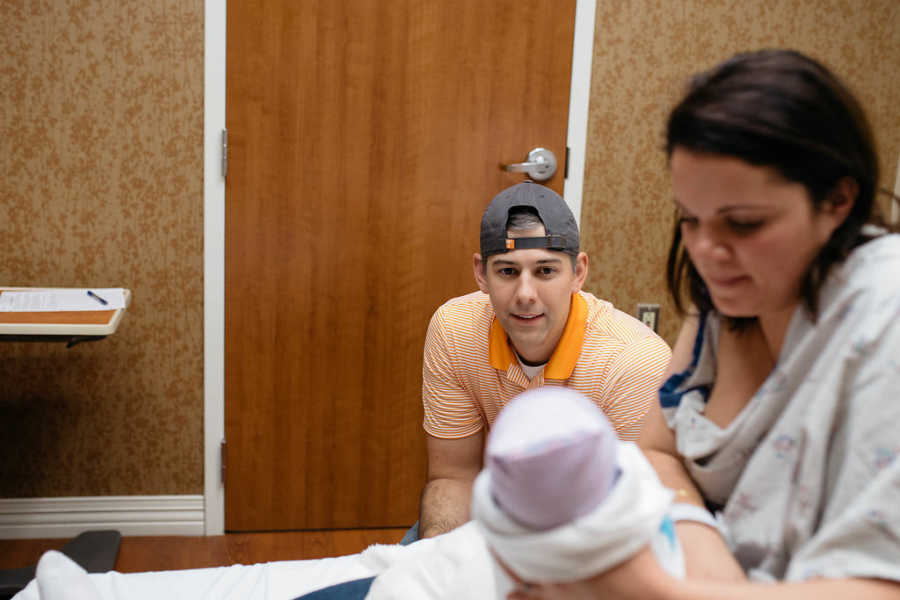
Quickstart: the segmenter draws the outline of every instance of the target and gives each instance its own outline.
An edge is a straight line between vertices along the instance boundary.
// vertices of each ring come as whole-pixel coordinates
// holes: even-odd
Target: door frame
[[[204,115],[204,183],[203,188],[204,218],[204,527],[205,535],[220,535],[224,533],[225,490],[221,480],[220,445],[225,436],[224,359],[225,349],[225,184],[222,160],[222,133],[225,127],[226,71],[226,0],[205,0]],[[574,39],[567,136],[568,158],[568,176],[565,180],[563,197],[580,223],[590,92],[596,0],[576,0]]]

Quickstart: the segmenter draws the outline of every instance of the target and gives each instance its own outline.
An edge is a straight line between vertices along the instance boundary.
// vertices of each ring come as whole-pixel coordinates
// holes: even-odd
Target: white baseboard
[[[117,529],[123,536],[168,535],[204,536],[204,500],[202,495],[157,495],[153,496],[116,496],[0,499],[0,539],[53,538],[71,538],[87,530]]]

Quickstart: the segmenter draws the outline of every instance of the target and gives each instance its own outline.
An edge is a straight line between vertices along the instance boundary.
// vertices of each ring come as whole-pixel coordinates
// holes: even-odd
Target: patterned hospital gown
[[[782,352],[771,374],[735,420],[723,430],[703,417],[706,398],[716,375],[715,350],[720,323],[716,314],[703,316],[694,349],[694,362],[685,372],[669,378],[661,392],[662,408],[689,471],[709,501],[723,507],[719,515],[732,551],[749,576],[756,580],[801,580],[813,578],[874,577],[900,581],[900,409],[900,235],[885,235],[858,247],[844,263],[831,274],[822,292],[819,320],[813,325],[804,309],[796,310],[787,332]]]

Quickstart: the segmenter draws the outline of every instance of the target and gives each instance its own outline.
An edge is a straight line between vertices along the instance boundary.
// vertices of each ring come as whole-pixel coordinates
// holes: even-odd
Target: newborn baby
[[[591,578],[632,556],[649,543],[664,569],[679,577],[684,575],[683,559],[674,528],[666,512],[671,503],[672,492],[663,487],[638,448],[632,442],[620,442],[601,410],[577,391],[561,387],[549,386],[522,393],[501,411],[487,439],[484,467],[474,483],[472,514],[494,556],[521,581],[555,583]],[[498,597],[504,597],[513,584],[502,568],[495,570]]]

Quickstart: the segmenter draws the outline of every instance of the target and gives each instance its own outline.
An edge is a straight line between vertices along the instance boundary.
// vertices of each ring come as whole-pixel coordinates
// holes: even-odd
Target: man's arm
[[[438,438],[426,433],[426,445],[428,457],[427,481],[422,494],[420,509],[419,538],[432,537],[449,531],[469,520],[472,484],[482,466],[483,456],[484,430],[464,438],[454,439]]]

